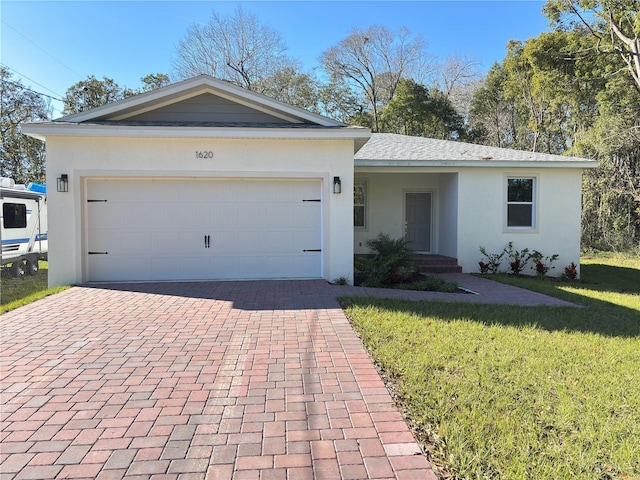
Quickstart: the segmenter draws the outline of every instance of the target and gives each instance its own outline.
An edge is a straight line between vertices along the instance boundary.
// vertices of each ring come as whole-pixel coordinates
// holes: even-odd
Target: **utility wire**
[[[53,100],[60,101],[64,101],[63,99],[55,97],[52,96],[41,92],[36,91],[27,87],[26,87],[20,83],[15,82],[10,80],[0,79],[1,82],[13,85],[14,86],[20,88],[24,91],[30,92],[35,94],[49,98]]]
[[[82,75],[78,73],[71,68],[60,60],[48,52],[38,45],[25,35],[16,29],[16,28],[9,24],[3,19],[0,21],[7,26],[30,43],[54,60],[78,77],[82,77]]]
[[[50,89],[34,80],[18,71],[10,67],[5,64],[0,64],[1,65],[5,68],[6,68],[29,80],[37,85],[54,94],[58,96],[59,97],[63,97],[60,94]],[[59,101],[65,101],[60,98],[56,98],[49,96],[51,95],[41,94]]]

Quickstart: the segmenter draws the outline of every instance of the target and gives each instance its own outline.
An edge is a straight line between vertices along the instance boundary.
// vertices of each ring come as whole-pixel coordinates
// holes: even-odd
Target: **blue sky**
[[[337,1],[163,1],[159,0],[129,1],[123,0],[87,1],[3,0],[0,2],[1,38],[0,62],[28,87],[55,97],[61,97],[70,86],[92,74],[99,78],[107,75],[123,87],[138,88],[140,78],[150,73],[172,73],[171,63],[178,43],[193,22],[206,23],[213,10],[230,14],[240,2],[246,11],[257,15],[263,23],[280,32],[291,56],[299,59],[307,71],[318,66],[321,53],[341,40],[355,27],[365,28],[377,24],[396,29],[403,26],[424,37],[429,53],[440,59],[456,53],[476,58],[486,72],[494,62],[504,59],[506,42],[512,39],[525,40],[549,29],[541,11],[544,0],[486,1],[482,0],[462,1]],[[53,101],[54,116],[59,116],[62,103]]]

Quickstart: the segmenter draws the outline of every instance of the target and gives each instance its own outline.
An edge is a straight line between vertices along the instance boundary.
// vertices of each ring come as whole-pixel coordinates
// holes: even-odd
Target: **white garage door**
[[[321,181],[303,180],[147,180],[119,180],[91,179],[87,181],[86,206],[86,275],[88,281],[234,279],[283,278],[317,278],[322,276]]]

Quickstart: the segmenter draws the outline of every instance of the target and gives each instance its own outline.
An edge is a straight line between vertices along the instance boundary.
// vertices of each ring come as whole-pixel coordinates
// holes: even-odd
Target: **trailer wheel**
[[[23,278],[25,274],[26,269],[25,268],[25,264],[23,260],[19,260],[12,263],[11,272],[12,272],[12,276],[16,278]]]
[[[37,259],[33,260],[27,260],[26,263],[26,274],[33,276],[33,275],[37,275],[37,274],[39,270],[39,264]]]

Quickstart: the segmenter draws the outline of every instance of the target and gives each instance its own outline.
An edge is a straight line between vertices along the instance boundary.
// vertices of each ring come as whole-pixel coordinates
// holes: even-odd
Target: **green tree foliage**
[[[101,106],[122,99],[125,95],[125,91],[112,79],[105,77],[99,81],[93,74],[84,80],[80,81],[68,88],[65,94],[63,114],[68,115],[80,112]]]
[[[366,100],[363,110],[369,110],[372,120],[372,128],[376,131],[381,131],[381,110],[393,97],[400,81],[406,78],[412,78],[421,81],[427,71],[430,60],[426,53],[424,40],[420,36],[412,37],[408,29],[402,28],[395,33],[382,26],[373,26],[366,29],[354,29],[351,34],[321,54],[321,65],[332,80],[343,82]]]
[[[27,122],[48,120],[50,116],[50,106],[41,95],[28,89],[18,80],[13,80],[11,75],[5,67],[0,67],[0,129],[1,135],[0,156],[1,160],[0,169],[0,176],[13,178],[16,182],[21,183],[37,182],[44,183],[45,179],[45,156],[44,143],[38,140],[20,133],[20,124]]]
[[[142,86],[140,89],[141,93],[157,89],[168,85],[171,83],[168,75],[163,73],[153,73],[145,76],[141,78]]]
[[[345,123],[350,123],[354,125],[369,126],[370,122],[363,121],[358,116],[362,110],[362,98],[345,84],[339,81],[330,81],[326,83],[319,82],[317,91],[319,108],[321,114]]]
[[[412,80],[406,79],[401,81],[396,88],[395,95],[384,108],[381,115],[382,123],[382,130],[386,132],[441,139],[458,139],[464,135],[464,130],[462,118],[457,113],[448,97],[442,92],[436,89],[429,90],[424,86],[417,83]]]
[[[558,24],[559,28],[523,42],[510,42],[505,60],[491,69],[484,85],[474,96],[469,122],[473,137],[482,143],[555,154],[568,154],[598,159],[601,165],[598,170],[584,173],[583,246],[612,249],[624,249],[638,246],[640,238],[640,92],[622,54],[605,53],[602,38],[593,32],[606,32],[607,23],[593,14],[594,22],[590,29],[582,22]],[[632,18],[638,12],[628,11],[626,17],[619,10],[613,18]],[[569,9],[569,2],[549,1],[546,7],[563,5]],[[580,20],[587,18],[573,12]],[[607,4],[621,6],[620,1]],[[578,2],[573,2],[573,8],[578,8]]]
[[[586,245],[594,248],[619,250],[640,247],[640,92],[633,87],[630,77],[615,77],[608,82],[607,87],[598,94],[599,113],[593,125],[577,142],[573,151],[580,155],[598,159],[600,166],[598,170],[587,172],[584,178],[583,238]]]
[[[559,30],[575,30],[581,28],[587,30],[594,38],[593,45],[587,50],[582,50],[578,52],[582,57],[591,58],[595,56],[615,56],[622,60],[627,72],[632,78],[636,88],[640,89],[640,0],[547,0],[543,10],[545,14]]]
[[[520,125],[524,123],[521,119],[523,112],[518,108],[514,99],[507,95],[503,86],[507,75],[504,66],[500,64],[495,64],[488,73],[484,85],[475,92],[470,110],[468,125],[471,137],[479,143],[501,147],[516,147],[525,143],[520,139],[521,131]]]
[[[123,98],[154,90],[168,85],[171,83],[169,76],[167,74],[157,73],[149,74],[145,76],[140,79],[142,84],[138,89],[123,88],[122,93]]]
[[[280,70],[271,75],[258,80],[255,85],[256,90],[268,96],[292,105],[314,112],[319,113],[318,96],[317,90],[318,86],[317,82],[308,74],[299,73],[293,66],[285,66]]]
[[[105,77],[101,80],[92,75],[68,88],[65,94],[63,114],[68,115],[80,112],[105,105],[122,99],[169,85],[171,83],[168,75],[161,73],[153,73],[140,78],[141,86],[136,89],[122,87],[112,79]]]

